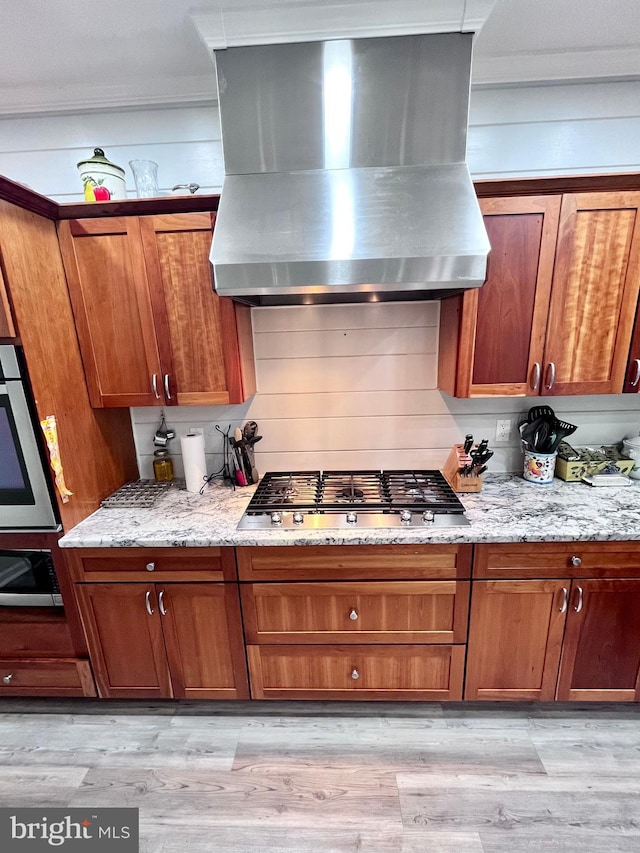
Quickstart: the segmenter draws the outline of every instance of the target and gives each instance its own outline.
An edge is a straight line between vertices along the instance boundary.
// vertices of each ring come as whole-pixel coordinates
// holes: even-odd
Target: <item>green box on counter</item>
[[[558,457],[556,461],[555,472],[555,476],[568,482],[575,481],[579,481],[585,476],[599,473],[609,464],[609,460],[598,461],[583,459],[575,461],[571,461]],[[634,466],[634,460],[628,459],[619,459],[614,462],[621,474],[629,475]],[[579,448],[576,452],[580,452]]]

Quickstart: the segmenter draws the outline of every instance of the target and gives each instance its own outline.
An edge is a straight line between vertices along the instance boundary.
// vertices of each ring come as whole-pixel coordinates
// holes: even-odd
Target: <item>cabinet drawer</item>
[[[90,666],[88,661],[75,659],[57,659],[53,660],[37,659],[0,659],[0,696],[97,696]]]
[[[234,548],[176,548],[147,549],[133,548],[70,549],[66,553],[76,581],[105,581],[151,582],[200,580],[215,581],[233,581],[237,578]]]
[[[431,581],[367,582],[271,583],[243,585],[241,591],[247,643],[462,643],[466,641],[469,593],[469,582],[451,581]]]
[[[252,697],[256,699],[342,699],[461,700],[465,647],[461,646],[432,645],[378,646],[357,645],[339,646],[251,646],[247,646]]]
[[[333,580],[348,580],[445,579],[468,578],[470,574],[472,549],[470,545],[377,545],[329,546],[306,546],[242,547],[237,549],[238,568],[240,580],[250,581]]]
[[[601,542],[545,543],[532,542],[508,544],[480,544],[475,547],[474,577],[492,579],[567,578],[640,577],[640,542]]]

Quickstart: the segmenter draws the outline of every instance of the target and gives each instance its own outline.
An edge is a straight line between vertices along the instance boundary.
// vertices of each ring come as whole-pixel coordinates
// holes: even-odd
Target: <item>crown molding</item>
[[[82,112],[88,112],[113,109],[138,109],[154,107],[202,104],[211,105],[217,103],[214,63],[210,76],[195,76],[156,80],[132,80],[128,83],[119,85],[78,83],[63,89],[56,85],[35,87],[7,88],[0,90],[0,117],[4,118],[40,114]]]
[[[525,54],[483,55],[481,49],[474,52],[472,67],[472,86],[495,86],[515,84],[528,85],[568,82],[616,79],[640,79],[640,52],[636,49],[628,48],[552,51],[541,51]]]
[[[340,2],[295,6],[276,2],[269,6],[259,8],[235,4],[227,8],[191,14],[191,19],[202,40],[210,51],[236,46],[316,41],[339,38],[360,38],[431,33],[474,31],[479,29],[494,6],[495,0],[384,0],[356,0],[356,2]],[[288,23],[283,30],[283,21]]]

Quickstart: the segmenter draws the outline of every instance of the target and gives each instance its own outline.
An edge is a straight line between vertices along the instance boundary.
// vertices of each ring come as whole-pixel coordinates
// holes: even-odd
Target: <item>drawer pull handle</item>
[[[350,620],[355,621],[358,619],[358,614],[356,610],[352,609],[349,614],[349,616]]]
[[[546,380],[546,386],[547,390],[551,390],[555,382],[556,374],[556,367],[554,362],[549,362],[547,369]]]
[[[151,606],[150,600],[150,596],[151,592],[147,591],[145,595],[145,605],[147,612],[149,616],[153,616],[154,612],[153,608]]]
[[[156,373],[155,372],[152,376],[152,390],[155,397],[155,399],[160,399],[160,395],[161,396],[158,392],[157,378],[158,378]]]
[[[13,678],[13,673],[6,675],[2,679],[4,684],[10,684]]]
[[[167,611],[164,605],[164,595],[165,593],[163,589],[158,595],[158,604],[161,615],[164,616],[166,615]]]
[[[560,608],[560,612],[564,614],[567,610],[568,602],[568,591],[566,587],[563,587],[562,590],[563,597],[562,598],[562,603]]]
[[[153,561],[146,564],[146,570],[150,572],[151,572],[155,570],[155,561],[154,563]]]
[[[535,362],[532,373],[531,386],[532,390],[537,390],[539,386],[541,378],[541,365],[539,362]]]
[[[577,588],[578,594],[578,600],[574,608],[575,612],[578,613],[582,611],[583,605],[583,591],[582,587],[578,586]]]
[[[359,679],[360,675],[357,669],[354,668],[351,673],[351,677],[354,681],[355,680]]]
[[[573,555],[570,560],[572,565],[576,567],[582,566],[581,565],[582,561],[580,557],[575,555]]]
[[[634,359],[633,362],[635,366],[635,370],[634,377],[630,382],[631,387],[636,387],[640,380],[640,359]]]

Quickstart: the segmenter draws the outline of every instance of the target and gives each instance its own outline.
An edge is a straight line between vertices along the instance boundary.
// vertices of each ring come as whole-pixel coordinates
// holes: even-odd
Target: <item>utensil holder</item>
[[[471,465],[473,461],[469,455],[465,453],[463,444],[455,444],[452,449],[446,462],[442,470],[443,475],[455,492],[466,493],[480,492],[482,489],[482,480],[480,476],[472,475],[462,476],[459,470],[467,465]]]

